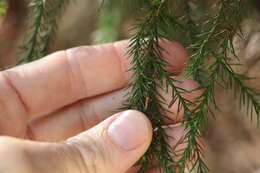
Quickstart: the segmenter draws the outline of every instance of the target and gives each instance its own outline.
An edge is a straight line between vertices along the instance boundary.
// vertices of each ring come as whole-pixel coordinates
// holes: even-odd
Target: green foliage
[[[259,121],[259,110],[260,106],[257,98],[259,95],[259,91],[246,86],[243,81],[248,79],[247,77],[237,73],[232,68],[236,55],[234,51],[232,40],[235,35],[243,35],[240,32],[240,24],[246,12],[244,7],[248,5],[249,1],[235,0],[219,0],[215,8],[208,17],[200,16],[194,17],[194,9],[190,5],[191,1],[181,1],[185,12],[182,16],[174,16],[170,10],[167,0],[154,0],[143,4],[141,8],[143,10],[142,14],[148,14],[139,23],[136,27],[138,33],[132,37],[132,41],[130,45],[130,54],[133,58],[132,66],[131,70],[135,72],[133,78],[131,95],[128,101],[131,106],[127,107],[137,109],[147,114],[153,123],[153,127],[157,129],[164,124],[163,117],[167,110],[163,109],[164,100],[160,100],[161,96],[154,96],[153,94],[159,92],[155,90],[164,86],[162,81],[166,81],[166,89],[171,86],[173,99],[172,104],[179,102],[178,105],[178,110],[184,109],[184,119],[182,123],[186,128],[187,134],[179,144],[187,144],[186,148],[180,151],[172,151],[168,148],[167,141],[169,138],[163,130],[155,132],[153,144],[145,155],[141,162],[142,168],[140,172],[144,172],[146,166],[155,161],[160,168],[162,172],[176,172],[177,170],[169,166],[176,165],[180,166],[179,172],[195,171],[201,173],[208,173],[209,169],[204,161],[202,136],[203,138],[203,132],[208,123],[208,115],[212,112],[210,108],[212,104],[216,109],[215,90],[216,85],[224,86],[225,88],[234,89],[235,94],[239,94],[239,97],[241,105],[246,105],[251,114],[255,112]],[[201,85],[198,89],[203,89],[202,94],[192,103],[182,97],[183,90],[175,86],[175,81],[171,81],[167,73],[162,72],[167,64],[159,61],[162,50],[158,44],[158,40],[164,38],[169,39],[165,30],[169,25],[178,26],[185,32],[192,55],[186,71],[187,76],[197,80]],[[175,163],[169,156],[178,156],[179,160]],[[160,143],[156,141],[157,136],[166,136],[163,139],[159,138]],[[206,22],[201,19],[207,19]],[[185,22],[181,21],[186,18]],[[159,120],[160,124],[156,124]]]
[[[147,1],[143,7],[143,14],[147,14],[144,19],[140,19],[139,24],[135,25],[134,30],[136,30],[136,34],[132,38],[129,46],[130,48],[129,53],[133,59],[132,60],[132,67],[131,69],[133,72],[130,96],[127,100],[125,109],[136,109],[148,115],[155,130],[154,133],[152,144],[150,148],[139,162],[141,166],[140,173],[144,173],[148,169],[152,162],[155,162],[162,172],[171,173],[176,171],[172,166],[176,165],[175,161],[172,159],[174,154],[168,143],[170,137],[166,134],[164,126],[165,126],[165,119],[167,119],[165,115],[168,111],[165,107],[167,104],[162,96],[158,93],[158,89],[168,90],[172,90],[173,99],[172,104],[178,100],[179,100],[181,104],[178,110],[184,109],[184,111],[187,115],[190,112],[188,108],[192,103],[181,96],[185,91],[184,89],[177,87],[178,81],[170,77],[168,72],[164,69],[169,66],[162,58],[162,47],[160,47],[159,42],[165,38],[167,33],[164,31],[172,21],[171,11],[168,5],[168,1],[156,0],[158,1]],[[163,88],[164,85],[167,88]]]
[[[240,101],[241,106],[246,106],[249,114],[256,114],[257,122],[259,122],[260,103],[258,99],[260,95],[259,91],[245,85],[247,80],[252,80],[245,76],[234,71],[232,66],[240,64],[234,62],[239,60],[234,51],[232,40],[235,35],[243,36],[240,29],[241,22],[248,12],[247,8],[251,2],[247,0],[217,0],[213,8],[206,12],[205,4],[206,0],[180,0],[176,1],[164,0],[128,0],[122,4],[131,6],[131,10],[140,16],[133,28],[134,34],[130,40],[129,49],[129,55],[132,57],[131,62],[131,69],[133,73],[131,80],[129,96],[125,103],[124,109],[136,109],[147,114],[152,123],[154,129],[154,133],[152,143],[149,149],[137,164],[141,166],[139,173],[144,173],[152,163],[157,165],[160,168],[161,172],[170,173],[178,172],[183,173],[186,171],[191,172],[206,173],[210,171],[205,163],[202,139],[206,128],[208,124],[208,115],[212,113],[212,109],[218,108],[215,98],[215,88],[218,85],[226,89],[233,89],[235,95]],[[31,18],[33,19],[28,38],[26,42],[25,55],[20,61],[22,63],[28,62],[42,57],[48,53],[50,39],[55,30],[57,17],[61,12],[65,5],[66,0],[31,0],[30,6],[32,10]],[[195,80],[201,84],[197,90],[202,90],[202,94],[192,102],[184,98],[183,94],[189,92],[184,89],[177,86],[179,82],[169,76],[175,73],[164,70],[170,66],[162,57],[163,49],[159,43],[165,39],[172,40],[173,38],[183,42],[189,50],[191,55],[186,71],[186,76]],[[101,9],[99,28],[97,32],[100,37],[99,42],[103,42],[114,41],[118,36],[117,30],[121,19],[119,1],[113,0],[105,0],[103,6],[103,12]],[[184,118],[182,123],[186,128],[186,136],[179,143],[188,145],[183,149],[175,152],[169,145],[170,136],[165,133],[165,127],[166,113],[170,111],[166,108],[174,104],[178,104],[178,113],[184,112]],[[169,106],[157,90],[172,91],[172,100]],[[182,38],[176,36],[180,34]],[[172,158],[179,158],[178,160]]]
[[[33,22],[29,24],[30,26],[27,37],[29,38],[25,40],[24,49],[24,54],[22,58],[20,59],[18,63],[24,63],[32,61],[40,58],[44,56],[48,53],[50,41],[51,41],[51,37],[54,33],[57,26],[56,23],[57,18],[65,6],[68,1],[69,0],[31,0],[29,6],[31,10],[31,14],[30,16],[33,21]]]
[[[7,7],[6,3],[2,0],[0,0],[0,15],[1,17],[4,13],[5,14]]]

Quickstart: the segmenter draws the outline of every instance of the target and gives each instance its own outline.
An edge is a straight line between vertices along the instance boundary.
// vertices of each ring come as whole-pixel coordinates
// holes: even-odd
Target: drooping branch
[[[259,121],[259,111],[260,107],[259,100],[256,99],[260,92],[247,86],[242,82],[249,79],[247,77],[237,73],[232,70],[232,66],[239,64],[234,64],[230,55],[237,58],[236,54],[233,47],[233,37],[236,35],[242,35],[239,28],[243,17],[246,14],[243,14],[243,8],[247,2],[240,0],[219,0],[216,6],[217,10],[213,16],[201,27],[201,31],[196,36],[197,42],[192,45],[193,53],[187,69],[188,74],[201,83],[201,87],[197,89],[203,89],[203,93],[197,98],[198,105],[192,108],[191,113],[193,118],[185,115],[183,124],[187,127],[188,131],[184,142],[188,144],[187,148],[182,151],[181,158],[179,162],[183,167],[190,167],[187,163],[195,165],[188,170],[191,172],[197,169],[197,172],[207,172],[208,170],[206,164],[202,161],[201,163],[201,157],[203,153],[202,147],[199,147],[201,142],[200,140],[203,136],[203,130],[207,125],[207,117],[211,112],[210,108],[212,104],[215,109],[217,106],[215,99],[215,86],[218,85],[227,89],[234,89],[235,95],[239,95],[241,105],[245,105],[251,113],[256,112],[258,123]],[[184,169],[181,171],[184,173]]]
[[[27,40],[26,38],[24,45],[24,54],[22,58],[21,57],[18,63],[24,63],[32,61],[40,58],[44,56],[48,53],[50,41],[55,32],[57,19],[62,11],[65,7],[69,0],[31,0],[30,6],[31,8],[31,13],[30,17],[34,20],[33,21],[30,25],[28,35],[26,35]]]
[[[176,164],[173,158],[175,154],[169,144],[169,137],[166,133],[164,126],[165,126],[165,119],[167,119],[165,115],[168,111],[165,107],[165,101],[158,92],[158,89],[166,86],[165,90],[171,89],[173,97],[171,104],[180,101],[178,110],[184,110],[184,114],[189,114],[189,107],[192,103],[184,98],[182,96],[185,91],[184,89],[177,87],[176,83],[180,82],[170,77],[168,72],[164,69],[170,65],[162,59],[162,54],[163,50],[159,43],[159,40],[163,40],[166,36],[165,28],[171,25],[172,17],[170,7],[167,0],[156,0],[154,1],[147,1],[142,5],[143,14],[147,14],[135,26],[136,33],[132,38],[129,47],[130,47],[129,54],[133,58],[131,62],[132,66],[131,70],[133,71],[132,81],[130,87],[131,90],[130,95],[126,102],[126,107],[123,109],[136,109],[148,115],[148,117],[151,121],[154,129],[155,129],[151,146],[146,153],[138,163],[141,167],[138,173],[142,173],[146,172],[150,165],[154,163],[159,168],[161,172],[168,173],[172,173],[176,172]]]

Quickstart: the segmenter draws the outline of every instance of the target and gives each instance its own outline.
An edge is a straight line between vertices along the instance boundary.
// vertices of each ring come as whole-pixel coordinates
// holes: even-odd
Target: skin
[[[143,113],[133,110],[129,110],[115,114],[111,112],[121,107],[128,91],[124,89],[128,84],[132,73],[126,70],[130,67],[130,58],[126,56],[128,41],[122,41],[114,43],[94,46],[85,46],[57,52],[37,61],[0,72],[0,161],[0,172],[18,173],[54,173],[58,172],[69,173],[135,173],[139,167],[131,167],[145,152],[151,143],[152,135],[151,123]],[[161,45],[167,52],[163,56],[174,68],[166,69],[180,74],[188,58],[186,51],[177,42],[162,41]],[[167,115],[174,121],[168,121],[172,128],[167,129],[167,133],[173,137],[170,142],[173,148],[184,133],[184,129],[177,123],[182,119],[182,114],[176,115],[176,104],[169,109],[174,113]],[[178,85],[189,90],[196,88],[197,84],[193,81],[174,76],[183,82]],[[197,91],[183,96],[192,100],[201,92]],[[158,172],[152,164],[149,173]],[[169,102],[171,96],[167,93],[162,93]]]

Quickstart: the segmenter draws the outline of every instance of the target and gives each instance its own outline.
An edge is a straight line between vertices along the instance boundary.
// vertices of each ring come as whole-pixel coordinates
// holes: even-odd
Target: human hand
[[[130,65],[129,61],[126,57],[128,41],[122,41],[111,44],[80,47],[54,53],[40,60],[4,71],[0,73],[0,135],[10,137],[0,137],[0,172],[17,173],[29,173],[34,172],[41,173],[79,173],[116,173],[135,172],[139,167],[131,168],[134,163],[143,155],[151,143],[152,135],[152,127],[145,115],[137,111],[131,110],[111,115],[111,112],[121,107],[127,93],[126,87],[132,72],[126,72]],[[181,71],[187,59],[187,55],[185,51],[179,44],[165,41],[160,45],[169,52],[163,55],[169,63],[175,66],[170,70]],[[183,128],[176,125],[166,131],[173,137],[170,142],[173,148],[184,133]],[[179,85],[190,91],[197,87],[194,81],[179,78],[184,82]],[[181,114],[176,119],[176,114],[168,114],[175,122],[168,122],[173,125],[181,121]],[[191,99],[199,93],[197,91],[183,96]],[[177,105],[173,105],[170,109],[175,113]],[[151,164],[151,173],[158,172]],[[170,95],[164,94],[170,102]]]

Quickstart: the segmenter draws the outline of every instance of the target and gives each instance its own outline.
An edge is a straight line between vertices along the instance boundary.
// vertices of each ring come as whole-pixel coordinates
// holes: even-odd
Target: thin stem
[[[29,33],[28,31],[29,37],[27,34],[27,38],[24,44],[24,49],[25,55],[21,58],[19,59],[18,64],[29,62],[40,58],[44,56],[48,53],[49,49],[50,40],[51,36],[55,33],[56,26],[56,22],[57,18],[61,12],[64,8],[68,1],[69,0],[32,0],[30,4],[30,6],[32,9],[32,13],[31,15],[34,19],[30,27],[31,29]]]

